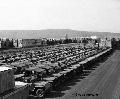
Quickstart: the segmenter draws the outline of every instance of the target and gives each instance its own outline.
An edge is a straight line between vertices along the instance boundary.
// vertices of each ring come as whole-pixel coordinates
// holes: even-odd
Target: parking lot
[[[107,57],[106,57],[93,65],[93,67],[89,70],[84,71],[85,73],[81,75],[78,75],[73,79],[62,84],[51,92],[46,95],[45,99],[119,99],[120,91],[120,84],[119,86],[120,80],[120,51],[118,50],[117,50],[111,54]]]
[[[1,52],[2,55],[0,56],[1,66],[5,66],[3,65],[10,67],[14,69],[14,73],[15,81],[19,81],[27,83],[31,85],[31,87],[29,93],[30,97],[28,97],[33,99],[33,95],[38,97],[53,98],[57,96],[55,95],[59,95],[58,98],[65,96],[66,98],[66,94],[64,95],[63,96],[64,92],[60,91],[63,90],[60,88],[65,88],[65,94],[66,92],[66,87],[64,87],[68,84],[70,84],[74,81],[85,78],[92,70],[95,67],[90,65],[93,65],[99,55],[105,55],[101,53],[104,53],[109,52],[109,47],[99,47],[99,48],[95,46],[93,47],[89,46],[81,47],[80,45],[76,44],[69,44],[71,45],[56,46],[51,48],[35,49],[27,49],[19,50],[18,52],[14,51],[10,52]],[[73,97],[75,94],[77,98],[77,93],[72,93]],[[67,92],[68,94],[70,90],[67,90]],[[69,88],[73,90],[75,88]],[[80,87],[78,86],[75,90]],[[87,88],[85,87],[81,89],[84,90],[82,89]],[[92,59],[92,64],[91,62]],[[32,98],[31,96],[32,94]]]

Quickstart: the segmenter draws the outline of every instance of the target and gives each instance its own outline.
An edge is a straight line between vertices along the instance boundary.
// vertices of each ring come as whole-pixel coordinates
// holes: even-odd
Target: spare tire
[[[36,95],[39,97],[43,97],[45,93],[43,89],[37,89],[36,91]]]

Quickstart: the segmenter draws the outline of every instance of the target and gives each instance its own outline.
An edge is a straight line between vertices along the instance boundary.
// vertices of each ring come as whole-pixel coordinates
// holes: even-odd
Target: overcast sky
[[[103,31],[116,32],[120,32],[120,0],[0,0],[0,30],[17,30],[15,29],[24,30],[30,30],[51,29],[69,29],[91,31]]]

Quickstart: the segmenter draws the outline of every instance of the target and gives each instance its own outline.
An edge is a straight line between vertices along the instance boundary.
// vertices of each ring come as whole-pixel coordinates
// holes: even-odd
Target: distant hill
[[[58,39],[61,38],[65,38],[66,33],[68,36],[68,38],[85,37],[94,36],[102,37],[100,38],[107,37],[111,37],[120,38],[120,33],[116,33],[104,32],[96,32],[84,31],[80,31],[68,29],[48,29],[44,30],[0,30],[0,38],[4,38],[2,37],[7,38],[41,38],[39,37],[44,38],[54,38]]]

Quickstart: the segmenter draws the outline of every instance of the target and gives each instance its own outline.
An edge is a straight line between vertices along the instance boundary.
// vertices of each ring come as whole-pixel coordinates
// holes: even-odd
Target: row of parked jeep
[[[10,67],[14,69],[15,80],[25,82],[31,85],[30,91],[30,95],[32,95],[42,97],[44,96],[46,92],[48,92],[67,80],[68,80],[75,76],[76,74],[81,73],[83,72],[84,66],[79,63],[85,60],[85,59],[93,56],[97,54],[106,50],[107,48],[108,47],[97,48],[89,47],[85,48],[87,47],[82,48],[80,45],[76,44],[75,45],[57,46],[58,47],[40,49],[32,50],[28,50],[11,53],[3,53],[0,57],[0,59],[1,65],[5,65]]]

